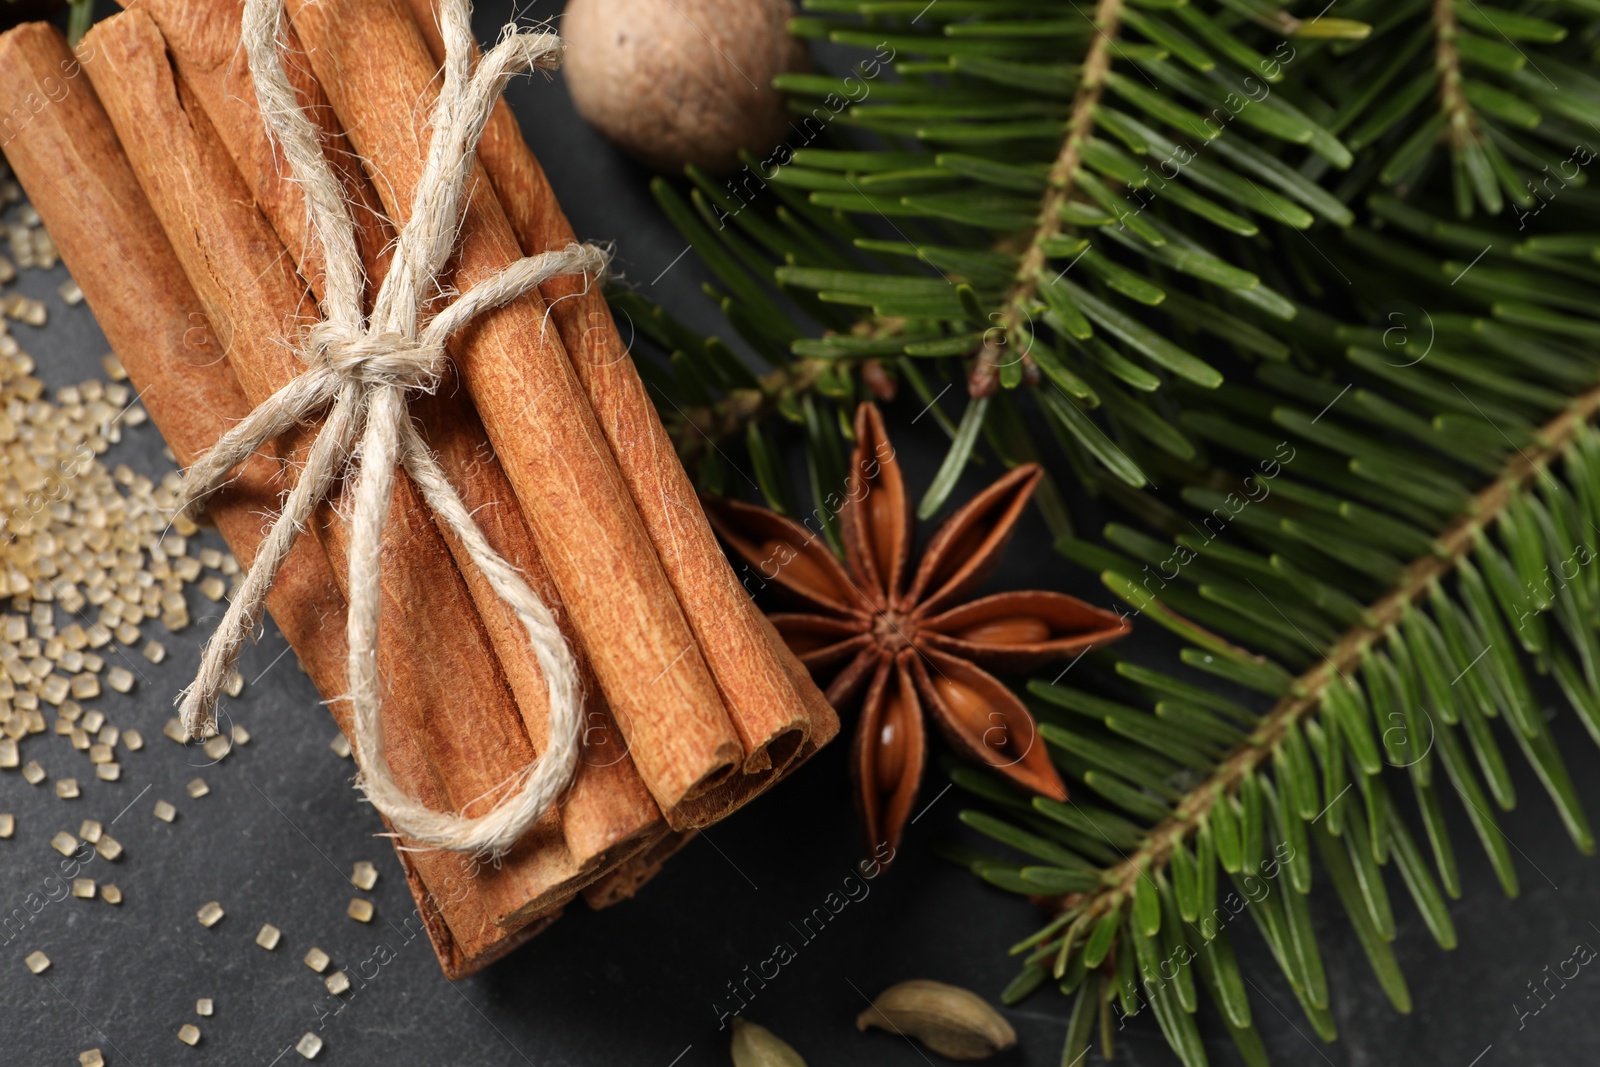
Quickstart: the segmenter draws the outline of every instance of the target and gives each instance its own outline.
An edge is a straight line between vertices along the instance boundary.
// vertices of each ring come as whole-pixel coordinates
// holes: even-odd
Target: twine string
[[[507,27],[500,40],[475,66],[468,0],[443,0],[438,9],[446,47],[442,87],[431,117],[432,138],[412,207],[369,319],[361,311],[366,279],[346,198],[284,71],[278,32],[284,0],[245,0],[242,37],[263,116],[304,194],[312,232],[323,248],[326,275],[320,321],[307,332],[299,348],[307,369],[250,413],[185,473],[182,506],[191,510],[227,483],[232,471],[279,435],[323,417],[300,474],[202,657],[199,675],[180,697],[184,726],[195,737],[213,723],[218,695],[246,640],[263,618],[265,599],[296,540],[341,478],[349,485],[348,693],[353,709],[352,748],[360,768],[357,785],[411,846],[499,857],[555,802],[572,777],[577,755],[582,697],[575,661],[550,611],[515,568],[493,550],[408,414],[408,396],[436,389],[447,368],[446,340],[478,315],[521,297],[557,275],[582,274],[591,284],[604,276],[608,259],[601,249],[577,244],[517,261],[471,288],[424,322],[424,304],[441,289],[440,276],[452,254],[478,142],[505,83],[518,73],[559,67],[564,43],[553,33]],[[386,753],[377,653],[382,536],[389,518],[398,466],[414,481],[435,518],[447,527],[525,629],[549,693],[549,741],[544,755],[491,792],[500,798],[489,811],[475,816],[432,810],[395,782]]]

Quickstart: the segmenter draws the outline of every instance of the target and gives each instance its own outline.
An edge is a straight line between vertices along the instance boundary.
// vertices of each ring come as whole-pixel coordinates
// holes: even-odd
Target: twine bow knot
[[[443,373],[446,356],[443,347],[423,343],[396,333],[370,334],[350,330],[346,325],[324,321],[311,329],[304,343],[304,352],[309,364],[326,368],[343,379],[373,386],[391,385],[402,389],[431,392],[436,388]]]
[[[447,338],[481,313],[516,299],[555,276],[580,273],[598,282],[607,268],[605,251],[577,244],[514,262],[425,319],[424,306],[440,289],[439,276],[453,251],[477,144],[505,83],[518,72],[559,67],[563,45],[555,34],[507,27],[500,42],[474,66],[468,0],[443,0],[438,11],[446,47],[443,82],[431,119],[433,134],[411,212],[369,317],[362,312],[365,277],[344,193],[284,72],[277,35],[284,0],[245,0],[243,40],[262,113],[305,196],[313,232],[324,250],[326,280],[319,323],[308,330],[299,347],[307,368],[221,438],[185,475],[182,507],[192,510],[226,483],[232,471],[275,437],[322,416],[301,472],[203,656],[199,675],[180,697],[185,727],[196,737],[213,721],[217,697],[244,641],[260,621],[267,593],[300,532],[342,476],[349,482],[348,679],[353,712],[352,746],[361,770],[357,784],[402,837],[415,845],[497,857],[507,851],[556,799],[571,778],[577,755],[582,696],[573,656],[550,612],[517,571],[491,548],[407,412],[407,394],[435,389],[447,368]],[[476,816],[434,811],[404,791],[393,778],[385,752],[377,661],[380,549],[399,466],[405,469],[434,513],[523,624],[550,695],[549,743],[544,755],[493,792],[492,810]]]

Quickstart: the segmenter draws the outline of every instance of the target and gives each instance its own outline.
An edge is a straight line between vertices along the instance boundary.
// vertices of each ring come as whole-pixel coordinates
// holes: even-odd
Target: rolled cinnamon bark
[[[547,306],[534,294],[480,318],[449,349],[508,476],[630,747],[631,756],[671,826],[683,828],[705,819],[687,808],[744,763],[744,751],[695,638],[640,519],[639,512],[557,334],[546,326]],[[429,133],[424,127],[437,91],[432,62],[411,15],[397,0],[323,0],[288,5],[311,66],[368,170],[390,216],[403,223],[409,215]],[[480,169],[468,184],[484,187],[466,206],[452,284],[462,291],[521,257],[521,250]]]
[[[585,901],[592,909],[600,910],[630,899],[661,870],[666,860],[686,846],[699,832],[691,830],[669,832],[649,847],[638,852],[583,889],[582,894]]]
[[[141,184],[209,318],[249,402],[257,405],[304,370],[282,339],[317,319],[316,309],[283,244],[252,203],[247,189],[198,106],[182,99],[158,28],[136,8],[98,24],[85,41],[94,58],[85,65]],[[470,813],[535,759],[517,707],[461,575],[417,488],[402,474],[397,477],[393,511],[383,540],[382,607],[378,660],[388,691],[414,697],[406,702],[386,701],[383,709],[391,765],[402,781],[432,774],[450,809]],[[512,928],[571,897],[564,884],[576,873],[557,828],[540,823],[500,866],[479,865],[468,889],[496,924]],[[348,532],[335,504],[320,508],[316,524],[335,579],[345,590]],[[285,436],[282,453],[293,462],[303,458],[313,434],[308,430]]]
[[[29,24],[0,36],[0,98],[51,100],[5,143],[6,154],[152,417],[182,463],[192,462],[251,407],[211,333],[201,305],[130,167],[99,100],[58,30],[45,24]],[[273,618],[328,703],[341,729],[349,730],[350,705],[334,697],[345,689],[345,606],[320,543],[304,538],[293,549],[267,602]],[[467,975],[522,942],[541,926],[534,924],[513,935],[493,922],[471,890],[470,861],[450,853],[397,853],[433,946],[448,977]],[[208,512],[242,565],[249,566],[264,535],[262,516],[275,509],[284,486],[280,465],[261,455],[239,469],[237,479],[210,502]],[[427,778],[407,782],[427,803],[445,802],[437,783]],[[391,704],[405,703],[411,695],[391,691]]]
[[[711,821],[776,779],[791,761],[808,754],[838,733],[837,716],[790,650],[775,636],[725,560],[693,488],[639,376],[602,292],[576,278],[563,276],[540,286],[554,321],[614,454],[627,458],[620,467],[666,573],[676,592],[744,744],[746,774],[770,772],[762,783],[732,782],[701,804]],[[507,103],[498,101],[477,151],[524,254],[532,256],[575,241],[574,231]],[[436,65],[443,63],[444,46],[434,13],[434,0],[407,0]]]
[[[585,690],[583,745],[574,780],[555,813],[581,882],[642,847],[666,830],[658,808],[627,755],[611,714],[498,459],[493,455],[475,410],[451,380],[432,395],[418,398],[412,407],[446,473],[496,551],[517,568],[557,618],[578,657]],[[308,236],[308,217],[303,194],[262,120],[247,66],[237,61],[243,0],[143,0],[140,6],[159,26],[182,82],[193,91],[249,187],[259,208],[299,264],[301,273],[320,296],[321,247]],[[292,27],[284,27],[286,67],[305,111],[320,127],[327,155],[351,203],[372,291],[381,280],[394,234],[381,215],[381,204],[339,130],[319,84],[300,61]],[[511,685],[535,751],[544,752],[548,737],[548,690],[527,643],[526,630],[444,530]]]

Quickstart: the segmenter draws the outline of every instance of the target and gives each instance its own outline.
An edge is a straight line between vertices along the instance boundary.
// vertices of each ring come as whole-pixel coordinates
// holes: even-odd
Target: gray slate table
[[[872,994],[901,978],[924,977],[960,983],[994,999],[1014,972],[1004,948],[1036,927],[1033,909],[931,856],[930,841],[958,835],[962,797],[931,771],[922,791],[929,810],[910,831],[897,867],[806,939],[796,928],[842,886],[860,852],[841,739],[788,784],[692,843],[636,900],[599,914],[579,906],[529,946],[481,975],[453,985],[443,980],[427,943],[404,932],[413,905],[377,819],[351,789],[352,764],[329,751],[334,726],[272,626],[241,663],[248,687],[227,709],[254,737],[219,767],[161,737],[175,691],[192,675],[207,622],[165,642],[172,654],[126,697],[108,693],[101,706],[149,740],[116,784],[87,780],[83,798],[68,803],[8,772],[0,776],[0,809],[18,816],[17,837],[0,843],[0,916],[22,906],[57,863],[48,839],[90,817],[110,824],[127,851],[111,876],[127,897],[121,907],[70,899],[47,906],[15,937],[0,932],[0,1067],[63,1067],[94,1046],[115,1066],[301,1063],[290,1047],[308,1029],[326,1042],[318,1062],[349,1067],[685,1066],[726,1064],[728,1032],[717,1025],[728,991],[786,941],[795,957],[751,997],[745,1015],[785,1036],[815,1065],[918,1065],[938,1060],[882,1031],[858,1035],[852,1022]],[[1391,1011],[1337,910],[1314,898],[1342,1039],[1318,1045],[1253,931],[1238,938],[1261,1027],[1276,1064],[1561,1065],[1595,1061],[1600,979],[1585,969],[1532,1016],[1528,982],[1543,982],[1581,941],[1600,945],[1600,865],[1576,855],[1535,779],[1515,760],[1519,808],[1501,818],[1523,881],[1521,900],[1505,902],[1464,820],[1455,819],[1466,897],[1450,906],[1464,944],[1448,955],[1434,946],[1390,871],[1401,931],[1396,947],[1416,1001],[1409,1018]],[[581,124],[559,79],[518,82],[510,97],[580,236],[616,241],[618,267],[648,294],[707,332],[727,332],[698,288],[706,276],[649,199],[646,176]],[[27,274],[22,290],[48,300],[53,321],[45,331],[16,330],[53,386],[97,376],[105,345],[86,308],[66,309],[54,292],[63,275]],[[992,588],[1055,587],[1106,602],[1095,581],[1053,557],[1043,525],[1029,516]],[[1068,1001],[1048,989],[1008,1012],[1020,1045],[993,1063],[1037,1067],[1058,1062]],[[1554,694],[1543,694],[1589,811],[1600,815],[1599,754]],[[901,410],[895,439],[917,485],[932,476],[941,442]],[[1175,1064],[1150,1019],[1137,1019],[1120,1036],[1118,1063]],[[350,864],[363,858],[377,865],[376,918],[369,926],[345,918]],[[354,991],[335,1001],[300,958],[315,943],[352,974]],[[114,457],[154,475],[168,467],[154,429],[133,430]],[[1173,649],[1147,626],[1123,648],[1168,663]],[[1225,1033],[1210,1023],[1203,1028],[1215,1063],[1236,1062]],[[195,921],[196,908],[215,898],[228,915],[209,931]],[[478,23],[486,38],[513,5],[485,2]],[[42,978],[29,974],[21,960],[37,947],[55,962]],[[156,798],[170,799],[182,812],[171,826],[151,817]],[[253,944],[265,921],[284,931],[274,953]],[[188,1049],[174,1035],[185,1021],[201,1025],[203,1043]],[[1105,520],[1092,503],[1075,502],[1085,530]],[[50,736],[36,750],[66,762],[65,740]],[[211,795],[191,801],[182,788],[198,772]],[[214,998],[215,1016],[199,1020],[192,1009],[197,997]],[[556,13],[546,0],[517,8],[527,16]],[[190,610],[200,621],[216,607],[196,597]],[[985,484],[975,472],[957,496]]]

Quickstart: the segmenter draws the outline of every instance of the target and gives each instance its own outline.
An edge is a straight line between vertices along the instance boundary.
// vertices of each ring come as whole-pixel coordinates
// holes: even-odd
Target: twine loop
[[[347,638],[352,748],[360,768],[358,786],[410,848],[436,848],[497,858],[509,850],[566,789],[577,760],[582,695],[574,658],[552,614],[515,568],[492,549],[408,413],[407,394],[435,389],[447,368],[446,341],[481,313],[520,298],[553,277],[581,273],[589,285],[602,280],[608,263],[604,250],[576,244],[517,261],[460,294],[430,319],[425,306],[445,289],[439,277],[453,253],[476,149],[495,102],[512,75],[559,67],[564,45],[554,33],[506,28],[499,43],[474,65],[468,0],[441,0],[438,16],[447,48],[441,89],[431,117],[432,138],[411,210],[369,317],[364,312],[365,275],[345,194],[284,71],[279,34],[284,0],[246,0],[241,33],[262,114],[304,193],[313,235],[322,245],[326,272],[321,321],[307,331],[299,349],[307,369],[245,417],[185,473],[181,507],[191,511],[226,484],[233,470],[278,436],[321,418],[301,471],[204,653],[197,678],[180,696],[184,726],[196,738],[214,721],[216,701],[244,642],[257,628],[274,578],[315,511],[342,479],[349,531]],[[549,695],[549,743],[541,757],[479,800],[493,805],[480,816],[433,810],[403,790],[393,777],[386,753],[377,658],[381,546],[399,468],[404,468],[432,512],[523,625]],[[428,713],[470,718],[472,708],[438,707]]]

